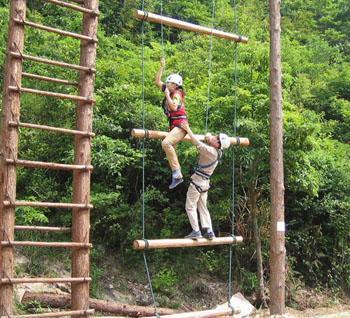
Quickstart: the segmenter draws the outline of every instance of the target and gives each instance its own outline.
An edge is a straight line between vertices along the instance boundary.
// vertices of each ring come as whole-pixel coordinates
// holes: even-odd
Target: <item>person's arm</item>
[[[155,83],[162,91],[162,88],[164,84],[161,80],[161,76],[162,77],[165,64],[165,60],[166,59],[162,58],[160,63],[160,67],[157,73],[156,72]]]
[[[181,98],[179,94],[175,93],[175,96],[174,94],[173,99],[170,97],[170,93],[167,87],[164,91],[164,92],[167,102],[168,107],[170,111],[176,111],[181,104]]]
[[[197,146],[201,143],[200,142],[197,138],[193,133],[189,126],[188,122],[182,122],[180,125],[180,127],[186,131],[191,140],[191,143],[196,146]]]

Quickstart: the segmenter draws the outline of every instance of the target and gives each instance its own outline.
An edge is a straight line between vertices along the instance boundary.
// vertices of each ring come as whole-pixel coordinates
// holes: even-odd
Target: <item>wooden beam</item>
[[[248,38],[246,37],[218,30],[182,21],[167,17],[139,10],[135,10],[134,14],[137,19],[144,20],[169,26],[180,29],[194,32],[204,34],[216,36],[216,37],[237,42],[248,43]]]
[[[78,316],[82,316],[93,315],[94,313],[94,309],[91,309],[87,310],[83,310],[69,311],[51,312],[39,314],[19,315],[11,315],[1,316],[1,318],[46,318],[61,317]]]
[[[71,81],[62,79],[48,77],[30,73],[23,72],[21,76],[33,79],[45,81],[52,82],[60,84],[76,86],[78,86],[78,83],[76,82]]]
[[[90,204],[67,203],[46,202],[30,201],[23,201],[19,200],[13,202],[5,200],[3,203],[5,207],[14,207],[23,206],[40,207],[55,208],[76,209],[81,209],[92,208],[94,207]]]
[[[18,160],[10,159],[5,159],[6,163],[10,164],[14,164],[16,166],[21,166],[31,168],[53,169],[54,170],[65,170],[69,171],[80,170],[93,170],[93,166],[91,165],[79,165],[65,164],[46,162],[24,160],[22,160],[16,159]]]
[[[66,233],[71,231],[71,228],[67,227],[55,227],[37,226],[30,226],[16,225],[15,228],[16,231],[30,231],[49,232],[62,232]]]
[[[95,16],[99,16],[99,14],[98,10],[92,10],[85,7],[80,6],[58,0],[44,0],[46,1],[59,6],[64,7],[77,11],[91,15]]]
[[[53,283],[51,284],[58,283],[79,283],[93,280],[90,278],[92,277],[77,277],[71,278],[73,277],[61,278],[49,278],[37,277],[35,278],[6,278],[0,279],[0,284],[24,284],[31,283],[29,284],[38,283]]]
[[[142,138],[153,139],[163,139],[170,133],[161,131],[156,131],[144,129],[132,129],[131,133],[132,137],[142,139]],[[249,146],[250,142],[248,138],[238,137],[230,137],[231,146],[232,145]],[[204,141],[205,135],[195,135],[200,141]],[[187,134],[184,138],[184,141],[190,141],[190,138]]]
[[[233,311],[230,307],[226,307],[226,308],[219,307],[219,308],[209,310],[192,312],[180,313],[168,315],[163,315],[160,317],[165,318],[208,318],[232,316],[233,314],[237,314],[241,311],[235,309],[233,313]],[[157,316],[151,316],[153,317],[148,317],[151,318],[157,318]],[[147,317],[143,317],[141,318],[145,318]]]
[[[0,244],[2,246],[12,246],[10,247],[17,246],[23,246],[44,247],[53,247],[62,248],[83,249],[87,249],[92,248],[92,244],[91,243],[87,243],[67,242],[44,242],[24,241],[1,241]]]
[[[233,237],[218,237],[211,240],[206,239],[202,238],[195,240],[183,238],[184,239],[167,239],[145,240],[135,240],[133,243],[133,247],[135,250],[154,249],[168,248],[187,247],[206,246],[223,245],[228,244],[243,243],[243,237],[239,236]]]

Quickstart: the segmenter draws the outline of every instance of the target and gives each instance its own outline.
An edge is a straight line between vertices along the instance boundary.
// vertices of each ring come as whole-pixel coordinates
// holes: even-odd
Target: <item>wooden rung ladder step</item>
[[[53,78],[30,73],[24,72],[22,74],[23,77],[27,77],[27,78],[39,80],[51,82],[60,84],[76,86],[80,85],[76,82],[71,81],[62,79]]]
[[[99,16],[99,12],[76,5],[69,3],[57,0],[44,0],[47,2],[60,6],[72,9],[80,12],[87,13],[92,15]]]
[[[10,55],[15,58],[19,58],[36,62],[39,62],[45,64],[63,67],[73,69],[78,71],[82,71],[94,73],[96,72],[96,69],[82,66],[76,64],[72,64],[64,62],[52,60],[40,57],[32,56],[27,54],[23,54],[16,52],[10,51]]]
[[[37,283],[53,283],[51,284],[60,283],[75,283],[90,282],[92,281],[91,277],[77,277],[57,278],[46,278],[40,277],[32,278],[28,278],[24,277],[26,278],[4,278],[0,279],[0,284],[25,284],[30,283],[28,284]]]
[[[14,19],[14,22],[28,26],[46,31],[58,34],[64,36],[66,36],[71,37],[76,39],[89,41],[97,43],[99,41],[95,38],[89,37],[84,35],[59,29],[32,22],[26,20]]]
[[[243,242],[243,236],[232,236],[230,237],[217,237],[211,240],[203,238],[200,238],[195,240],[183,238],[184,239],[166,239],[144,240],[135,240],[133,243],[133,247],[135,250],[154,249],[185,247],[209,246],[222,245],[234,244]]]
[[[87,243],[67,242],[47,242],[27,241],[1,241],[0,244],[3,247],[27,246],[36,247],[47,247],[68,248],[92,248],[92,244],[91,243]]]
[[[94,137],[95,133],[83,131],[69,129],[42,125],[27,123],[13,121],[9,121],[9,125],[15,127],[19,127],[36,129],[45,130],[53,132],[57,132],[65,134],[78,135],[89,137]]]
[[[41,207],[54,208],[62,208],[71,209],[75,208],[80,209],[92,209],[93,205],[89,204],[69,203],[64,203],[46,202],[26,201],[18,201],[12,202],[8,201],[4,201],[4,205],[7,206],[13,206],[17,207],[22,206]]]
[[[145,138],[146,139],[164,139],[170,133],[161,131],[156,131],[145,129],[132,129],[131,134],[132,137],[141,139]],[[249,146],[250,142],[248,138],[240,137],[230,137],[230,144],[232,145]],[[195,135],[198,140],[203,141],[204,141],[205,137],[205,135]],[[186,135],[183,140],[186,141],[191,141],[191,138],[187,135]]]
[[[144,20],[169,26],[184,30],[190,31],[203,34],[211,35],[233,41],[237,42],[248,43],[248,38],[246,37],[222,31],[207,27],[205,27],[191,23],[186,22],[167,17],[139,10],[136,10],[134,14],[137,19]]]
[[[62,170],[72,171],[77,170],[92,170],[94,166],[90,165],[81,165],[65,164],[46,162],[24,160],[5,159],[7,160],[5,160],[7,164],[13,164],[13,165],[26,167],[33,168],[41,168],[45,169]]]
[[[17,225],[13,228],[17,231],[30,231],[49,232],[62,232],[64,233],[71,232],[71,228],[67,227],[56,227],[38,226],[29,226]]]
[[[28,93],[57,98],[68,99],[76,101],[81,101],[90,103],[94,103],[96,101],[92,99],[91,99],[81,96],[66,94],[40,90],[28,88],[21,87],[21,88],[14,86],[8,86],[9,90],[14,91],[16,91],[20,93]]]
[[[38,314],[24,315],[11,315],[1,316],[1,318],[50,318],[56,317],[73,316],[79,316],[94,315],[94,309],[89,309],[87,310],[82,310],[66,311],[54,312]]]

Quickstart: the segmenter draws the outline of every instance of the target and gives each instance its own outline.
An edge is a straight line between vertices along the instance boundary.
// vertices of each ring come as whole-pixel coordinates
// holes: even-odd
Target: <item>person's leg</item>
[[[204,232],[204,237],[206,237],[210,239],[212,239],[215,237],[212,228],[211,216],[207,207],[207,202],[208,192],[202,192],[200,196],[198,202],[198,210],[200,217],[201,226],[205,233]]]
[[[174,127],[169,133],[167,137],[162,141],[162,147],[166,154],[172,173],[173,180],[171,186],[170,184],[170,188],[173,188],[179,184],[183,181],[182,176],[181,169],[175,149],[177,143],[183,139],[186,134],[186,133],[183,129],[176,127]]]
[[[197,208],[197,204],[200,196],[199,192],[195,189],[193,185],[190,185],[187,192],[185,208],[189,219],[189,221],[193,230],[193,232],[191,232],[189,236],[194,232],[198,233],[199,237],[201,235],[200,232],[198,220]]]

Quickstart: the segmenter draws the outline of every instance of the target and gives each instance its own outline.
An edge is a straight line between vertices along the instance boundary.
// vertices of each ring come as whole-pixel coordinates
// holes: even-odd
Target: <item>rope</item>
[[[161,20],[161,42],[162,54],[162,58],[165,59],[165,52],[164,37],[164,33],[163,16],[163,2],[164,1],[160,0],[160,6]],[[165,63],[163,70],[164,74],[166,71],[166,65]]]
[[[145,127],[145,72],[144,57],[145,35],[145,19],[142,20],[141,35],[141,59],[142,79],[141,83],[142,87],[141,99],[142,109],[142,127],[146,132]],[[141,143],[142,155],[142,208],[141,206],[142,214],[142,237],[145,242],[149,242],[145,238],[146,235],[145,230],[145,142],[143,139]],[[147,276],[148,282],[150,289],[156,317],[160,317],[157,311],[157,307],[155,297],[153,290],[151,277],[149,271],[146,254],[144,250],[143,255],[144,263]],[[145,4],[145,0],[142,0],[142,11],[144,11]]]
[[[234,45],[234,107],[234,117],[233,124],[234,136],[236,136],[237,130],[237,104],[238,100],[237,93],[238,78],[237,73],[238,46],[236,42]],[[234,147],[232,153],[232,199],[231,222],[231,234],[234,238],[235,212],[235,168],[235,158]],[[234,311],[233,305],[231,304],[232,290],[232,274],[233,252],[233,247],[234,246],[230,245],[229,260],[229,266],[228,289],[228,303],[230,308]],[[236,0],[233,1],[234,13],[234,32],[237,33],[238,27],[237,19]]]
[[[212,65],[213,39],[213,35],[211,31],[210,40],[209,60],[208,75],[208,82],[207,101],[206,111],[205,126],[205,133],[209,132],[208,131],[208,122],[210,106],[211,98],[211,85],[212,69]],[[213,0],[212,3],[212,29],[214,29],[215,25],[215,0]]]

